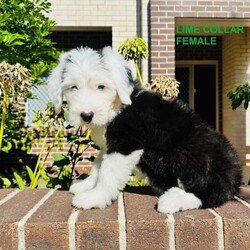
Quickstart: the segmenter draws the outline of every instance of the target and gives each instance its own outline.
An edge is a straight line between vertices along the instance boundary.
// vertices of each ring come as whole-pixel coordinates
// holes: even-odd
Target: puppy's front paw
[[[94,189],[95,184],[96,184],[94,179],[90,176],[86,178],[86,179],[79,181],[75,183],[70,186],[70,190],[69,191],[74,194],[78,194],[92,189],[93,187]]]
[[[94,208],[104,208],[109,205],[111,204],[111,199],[106,199],[104,193],[100,190],[96,188],[86,192],[77,194],[73,197],[72,201],[72,205],[77,208],[89,209]]]

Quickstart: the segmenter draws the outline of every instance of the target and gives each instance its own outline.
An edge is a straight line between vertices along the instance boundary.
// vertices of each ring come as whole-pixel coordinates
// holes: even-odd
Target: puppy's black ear
[[[109,70],[111,74],[112,80],[115,86],[119,97],[122,103],[126,105],[131,105],[131,101],[130,96],[134,88],[131,71],[129,65],[119,53],[115,52],[110,48],[112,47],[106,47],[102,50],[103,56],[103,60],[107,69]]]
[[[57,66],[53,69],[49,77],[48,78],[48,91],[53,103],[54,103],[55,107],[56,113],[60,113],[63,101],[63,96],[62,91],[61,84],[63,80],[63,74],[65,73],[66,69],[67,62],[70,55],[70,52],[66,52],[66,53],[61,54],[59,58],[59,62]]]

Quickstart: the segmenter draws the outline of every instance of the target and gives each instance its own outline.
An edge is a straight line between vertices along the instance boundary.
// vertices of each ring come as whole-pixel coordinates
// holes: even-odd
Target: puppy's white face
[[[109,72],[99,67],[92,69],[87,70],[82,70],[77,66],[73,64],[68,65],[67,71],[64,76],[64,80],[62,84],[62,90],[67,102],[69,106],[69,110],[70,120],[73,124],[77,126],[84,125],[101,125],[105,124],[114,117],[115,113],[115,102],[117,94],[115,86],[112,83],[109,76]]]
[[[122,103],[127,105],[131,104],[130,95],[133,89],[132,85],[129,78],[130,71],[128,68],[127,64],[119,54],[117,54],[107,47],[103,49],[101,54],[89,48],[85,48],[75,49],[65,53],[60,57],[60,61],[57,67],[53,70],[51,75],[49,78],[49,90],[58,111],[62,102],[62,98],[65,98],[69,106],[69,112],[70,122],[76,126],[86,126],[88,127],[104,125],[108,123],[117,113]]]

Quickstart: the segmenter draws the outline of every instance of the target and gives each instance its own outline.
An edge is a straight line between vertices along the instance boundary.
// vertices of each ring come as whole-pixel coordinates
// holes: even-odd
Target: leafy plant
[[[36,0],[32,1],[28,0],[0,0],[0,61],[5,61],[11,64],[19,63],[25,67],[30,69],[31,74],[34,78],[51,69],[54,65],[58,56],[58,52],[54,46],[54,43],[49,39],[49,35],[55,26],[55,22],[49,19],[45,14],[48,13],[51,5],[47,0]]]
[[[50,154],[53,148],[59,145],[61,141],[64,136],[64,119],[63,114],[56,114],[55,109],[52,103],[49,103],[46,109],[42,111],[38,111],[36,114],[36,119],[33,121],[38,128],[38,130],[42,131],[40,137],[42,140],[41,147],[35,168],[34,173],[31,173],[31,169],[26,169],[30,172],[29,176],[31,180],[30,188],[36,188],[38,184],[39,179],[43,173],[45,166],[46,161]],[[51,132],[53,134],[52,138],[48,141],[48,137]],[[50,145],[46,148],[47,143]],[[53,130],[57,131],[53,133]],[[44,158],[42,156],[45,154]]]
[[[63,106],[62,111],[59,115],[56,115],[54,106],[50,103],[47,108],[44,112],[38,112],[37,115],[36,124],[42,126],[44,131],[43,142],[34,173],[31,169],[27,168],[31,181],[30,187],[33,188],[37,187],[40,176],[44,181],[47,187],[52,188],[60,187],[62,189],[68,189],[71,184],[75,168],[78,162],[84,160],[83,154],[89,146],[96,148],[98,148],[93,142],[90,138],[90,131],[84,130],[81,128],[75,129],[71,126],[67,125],[67,121],[68,113],[66,104]],[[67,132],[67,142],[70,146],[66,154],[56,153],[52,154],[53,162],[52,166],[48,168],[45,167],[45,163],[53,148],[60,146],[60,141],[64,138],[65,128]],[[57,131],[52,137],[51,141],[49,141],[49,146],[45,150],[45,146],[48,141],[48,135],[53,129]],[[45,152],[45,156],[42,160],[42,154],[43,156]],[[86,160],[93,160],[93,158],[90,158]]]
[[[54,181],[49,183],[49,187],[51,184],[54,188],[56,184],[59,185],[64,189],[68,189],[72,183],[74,171],[76,166],[78,162],[85,160],[93,161],[96,157],[85,158],[84,160],[83,154],[90,146],[96,149],[99,149],[90,138],[90,131],[81,129],[83,128],[79,128],[73,133],[68,132],[67,137],[67,142],[70,146],[67,154],[53,154],[52,156],[54,160],[53,166],[58,167],[58,173],[57,177],[52,180]],[[84,173],[83,176],[78,176],[78,178],[83,178],[87,176]],[[72,129],[72,127],[68,125],[67,129]]]
[[[131,60],[134,62],[137,74],[137,76],[141,84],[142,85],[143,85],[143,81],[141,75],[138,64],[139,64],[140,60],[146,58],[148,55],[148,48],[146,43],[143,39],[136,36],[135,37],[131,39],[127,38],[120,46],[119,45],[118,52],[121,53],[126,60]]]
[[[6,122],[8,119],[13,121],[13,117],[15,113],[9,112],[13,107],[18,104],[18,98],[21,97],[26,98],[30,93],[31,80],[29,70],[25,68],[19,64],[11,65],[3,61],[0,65],[0,101],[1,105],[0,112],[1,110],[0,139],[0,154],[3,149],[7,153],[12,146],[12,142],[16,143],[16,147],[18,147],[19,141],[15,139],[11,141],[9,137],[4,136],[4,130],[6,126]],[[3,146],[3,140],[5,145]],[[7,124],[10,125],[10,122]],[[16,122],[19,120],[15,121]]]
[[[67,107],[64,105],[60,114],[56,115],[54,107],[50,102],[45,110],[37,112],[34,122],[36,126],[36,130],[40,130],[40,141],[42,142],[40,152],[34,169],[32,169],[28,166],[26,166],[20,171],[12,167],[12,172],[13,176],[6,176],[0,173],[0,179],[3,187],[14,187],[16,186],[21,189],[26,188],[24,187],[36,188],[44,183],[46,187],[51,188],[69,189],[75,170],[75,168],[78,162],[85,160],[93,161],[95,157],[85,158],[83,157],[83,153],[91,146],[97,149],[99,148],[97,147],[90,138],[90,131],[81,128],[75,129],[71,126],[67,124]],[[59,147],[61,150],[62,142],[64,141],[66,130],[67,132],[67,142],[70,146],[67,153],[65,154],[58,153],[52,154],[53,162],[52,166],[46,168],[46,162],[54,147]],[[86,173],[81,176],[77,178],[86,178]]]
[[[239,107],[242,103],[243,102],[244,109],[247,109],[249,105],[250,99],[250,84],[249,82],[245,82],[245,83],[238,86],[230,91],[229,91],[227,95],[231,102],[231,106],[233,110],[234,110]]]
[[[26,83],[20,84],[24,80],[20,78],[24,72],[24,68],[29,69],[29,73],[32,77],[28,81],[38,83],[42,82],[37,77],[55,65],[59,53],[54,46],[54,44],[48,37],[56,23],[44,15],[48,12],[51,5],[47,0],[0,0],[0,62],[2,62],[1,71],[1,82],[0,91],[1,111],[0,150],[7,152],[14,146],[16,147],[22,143],[21,150],[29,150],[32,137],[29,130],[24,127],[24,117],[25,113],[20,100],[30,97],[30,93],[26,92],[25,88],[15,89],[19,86],[23,87]],[[19,69],[11,73],[11,68],[5,65],[20,65],[18,66],[11,66]],[[19,84],[14,81],[12,76],[18,78]],[[1,145],[3,140],[7,141],[4,146]],[[10,77],[11,80],[6,80],[6,77]],[[2,133],[5,128],[5,134]]]
[[[24,100],[31,96],[29,89],[32,82],[36,84],[41,82],[39,76],[53,67],[57,60],[59,54],[49,36],[54,27],[55,22],[49,19],[46,15],[50,8],[51,4],[46,0],[0,0],[0,62],[2,62],[0,72],[0,100],[1,104],[0,109],[0,117],[1,121],[0,128],[0,152],[7,154],[14,148],[19,150],[28,151],[31,147],[33,141],[43,137],[43,149],[40,153],[38,158],[37,165],[34,171],[28,166],[24,168],[20,169],[15,168],[9,169],[1,167],[0,172],[0,182],[3,187],[17,187],[21,188],[32,184],[32,187],[36,187],[44,169],[39,166],[43,165],[51,149],[49,147],[47,154],[43,159],[40,155],[47,150],[45,143],[48,138],[49,134],[46,127],[41,127],[37,130],[31,130],[24,126],[25,111],[24,110]],[[27,73],[29,80],[25,80],[24,73]],[[51,145],[55,147],[56,142]],[[57,135],[54,140],[57,141]]]

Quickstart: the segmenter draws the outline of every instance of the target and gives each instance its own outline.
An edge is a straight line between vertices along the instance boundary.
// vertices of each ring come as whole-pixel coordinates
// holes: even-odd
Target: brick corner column
[[[151,19],[150,23],[151,41],[151,79],[153,79],[159,75],[165,75],[169,76],[174,77],[175,73],[175,19],[167,10],[166,1],[160,1],[152,0],[150,7],[150,13]]]

